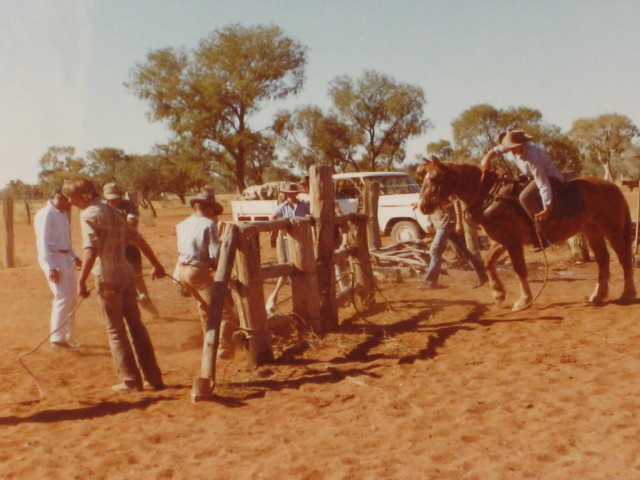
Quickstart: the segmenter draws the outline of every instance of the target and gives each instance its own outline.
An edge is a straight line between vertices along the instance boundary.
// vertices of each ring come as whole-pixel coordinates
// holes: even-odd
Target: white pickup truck
[[[333,174],[336,200],[343,214],[355,212],[358,205],[358,193],[363,189],[365,180],[376,181],[380,183],[380,195],[378,203],[378,220],[382,235],[391,235],[393,242],[417,239],[425,234],[430,225],[429,217],[412,207],[418,200],[420,187],[408,174],[401,172],[355,172]],[[233,221],[249,221],[268,220],[277,206],[277,200],[243,200],[231,202]]]

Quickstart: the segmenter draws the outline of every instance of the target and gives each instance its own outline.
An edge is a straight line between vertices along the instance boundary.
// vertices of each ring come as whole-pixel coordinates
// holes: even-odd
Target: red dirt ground
[[[549,281],[534,308],[515,314],[491,304],[488,288],[472,290],[474,273],[452,269],[441,279],[446,288],[430,291],[418,290],[419,281],[408,279],[403,284],[382,283],[376,307],[362,316],[349,308],[341,310],[341,330],[322,338],[308,338],[308,348],[294,351],[286,340],[275,345],[281,362],[254,370],[242,353],[219,365],[215,401],[191,403],[191,382],[200,365],[201,343],[196,309],[191,299],[180,297],[167,279],[148,284],[163,317],[156,320],[144,314],[169,389],[130,395],[113,393],[109,387],[118,381],[110,359],[103,321],[94,295],[82,303],[77,314],[77,338],[85,347],[73,352],[52,352],[47,342],[24,359],[47,395],[40,403],[34,381],[17,360],[47,336],[51,295],[36,262],[33,229],[22,222],[16,226],[18,268],[0,270],[2,299],[0,371],[4,385],[0,393],[0,479],[505,479],[640,479],[640,305],[623,306],[612,302],[597,308],[584,303],[595,283],[595,264],[570,265],[568,247],[555,247],[550,253]],[[140,228],[169,272],[175,261],[175,226],[188,212],[183,208],[162,209],[159,219],[145,222]],[[542,254],[527,253],[535,292],[540,288],[544,274]],[[612,262],[612,295],[619,295],[622,289],[620,268]],[[503,273],[511,304],[517,294],[511,271]]]

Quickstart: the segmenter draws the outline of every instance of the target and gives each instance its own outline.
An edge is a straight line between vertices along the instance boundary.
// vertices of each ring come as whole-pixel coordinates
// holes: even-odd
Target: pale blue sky
[[[300,96],[274,105],[267,112],[300,104],[314,104],[328,108],[327,85],[334,77],[345,74],[357,79],[366,68],[424,88],[427,101],[425,113],[436,127],[409,145],[409,159],[424,151],[427,144],[442,138],[451,139],[450,121],[471,106],[486,102],[498,108],[525,106],[540,110],[547,121],[568,130],[573,120],[613,112],[627,115],[640,125],[640,29],[640,0],[425,0],[419,1],[287,0],[0,0],[0,187],[12,179],[36,182],[39,160],[49,146],[74,146],[81,156],[93,148],[116,147],[131,153],[148,153],[154,143],[163,142],[169,137],[162,125],[149,123],[145,115],[148,107],[123,87],[131,68],[152,50],[169,46],[192,48],[211,32],[230,23],[277,25],[308,48],[307,81]]]

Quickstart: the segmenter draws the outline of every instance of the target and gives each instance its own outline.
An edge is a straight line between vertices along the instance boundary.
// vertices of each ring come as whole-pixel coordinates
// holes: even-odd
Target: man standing
[[[134,244],[128,244],[125,249],[125,256],[133,268],[139,305],[148,311],[155,317],[159,316],[159,312],[151,300],[144,279],[142,269],[142,259],[140,251]],[[133,201],[122,198],[122,191],[120,187],[117,183],[108,183],[103,188],[103,195],[107,203],[122,214],[123,218],[137,230],[138,228],[140,214],[136,205]]]
[[[99,299],[106,319],[110,347],[115,366],[122,383],[112,387],[113,391],[126,393],[142,391],[143,379],[154,389],[159,390],[165,388],[148,332],[141,320],[137,302],[133,271],[125,256],[125,247],[130,242],[138,246],[154,267],[151,278],[162,278],[166,273],[147,243],[137,230],[126,222],[118,211],[100,201],[99,195],[91,181],[82,177],[73,177],[64,182],[62,191],[73,205],[80,209],[80,222],[84,252],[77,293],[84,298],[90,294],[85,283],[91,270],[94,276]]]
[[[39,263],[46,277],[50,288],[54,295],[50,323],[50,340],[52,349],[56,350],[71,349],[78,346],[73,342],[75,319],[72,313],[77,302],[76,279],[75,269],[80,269],[81,261],[71,247],[69,213],[71,206],[67,198],[63,195],[60,186],[54,190],[45,207],[37,212],[34,219],[34,224]]]
[[[448,241],[461,256],[474,270],[478,277],[473,289],[483,285],[489,280],[483,262],[478,258],[467,248],[464,237],[462,236],[463,228],[461,207],[459,201],[455,200],[446,205],[438,208],[432,218],[436,227],[436,232],[432,243],[430,252],[431,256],[429,267],[425,278],[426,284],[424,288],[431,289],[436,288],[441,269],[442,257]]]
[[[177,239],[178,261],[174,277],[179,280],[196,299],[203,332],[206,333],[208,314],[208,308],[211,303],[214,282],[212,274],[216,269],[220,247],[217,227],[213,217],[222,211],[222,207],[209,194],[202,192],[189,200],[194,213],[176,226]],[[227,295],[220,329],[220,347],[217,356],[222,359],[231,359],[234,354],[232,335],[237,328],[238,320],[234,314],[230,300]]]

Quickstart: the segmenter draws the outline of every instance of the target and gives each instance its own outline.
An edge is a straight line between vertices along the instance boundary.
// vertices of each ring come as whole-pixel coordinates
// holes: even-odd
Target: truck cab
[[[390,235],[393,241],[397,242],[418,239],[427,232],[431,224],[429,217],[412,206],[418,202],[420,187],[412,177],[403,172],[352,172],[333,175],[335,190],[336,200],[343,214],[355,212],[358,206],[358,196],[363,189],[366,181],[377,181],[380,185],[380,194],[378,202],[378,221],[382,235]]]

